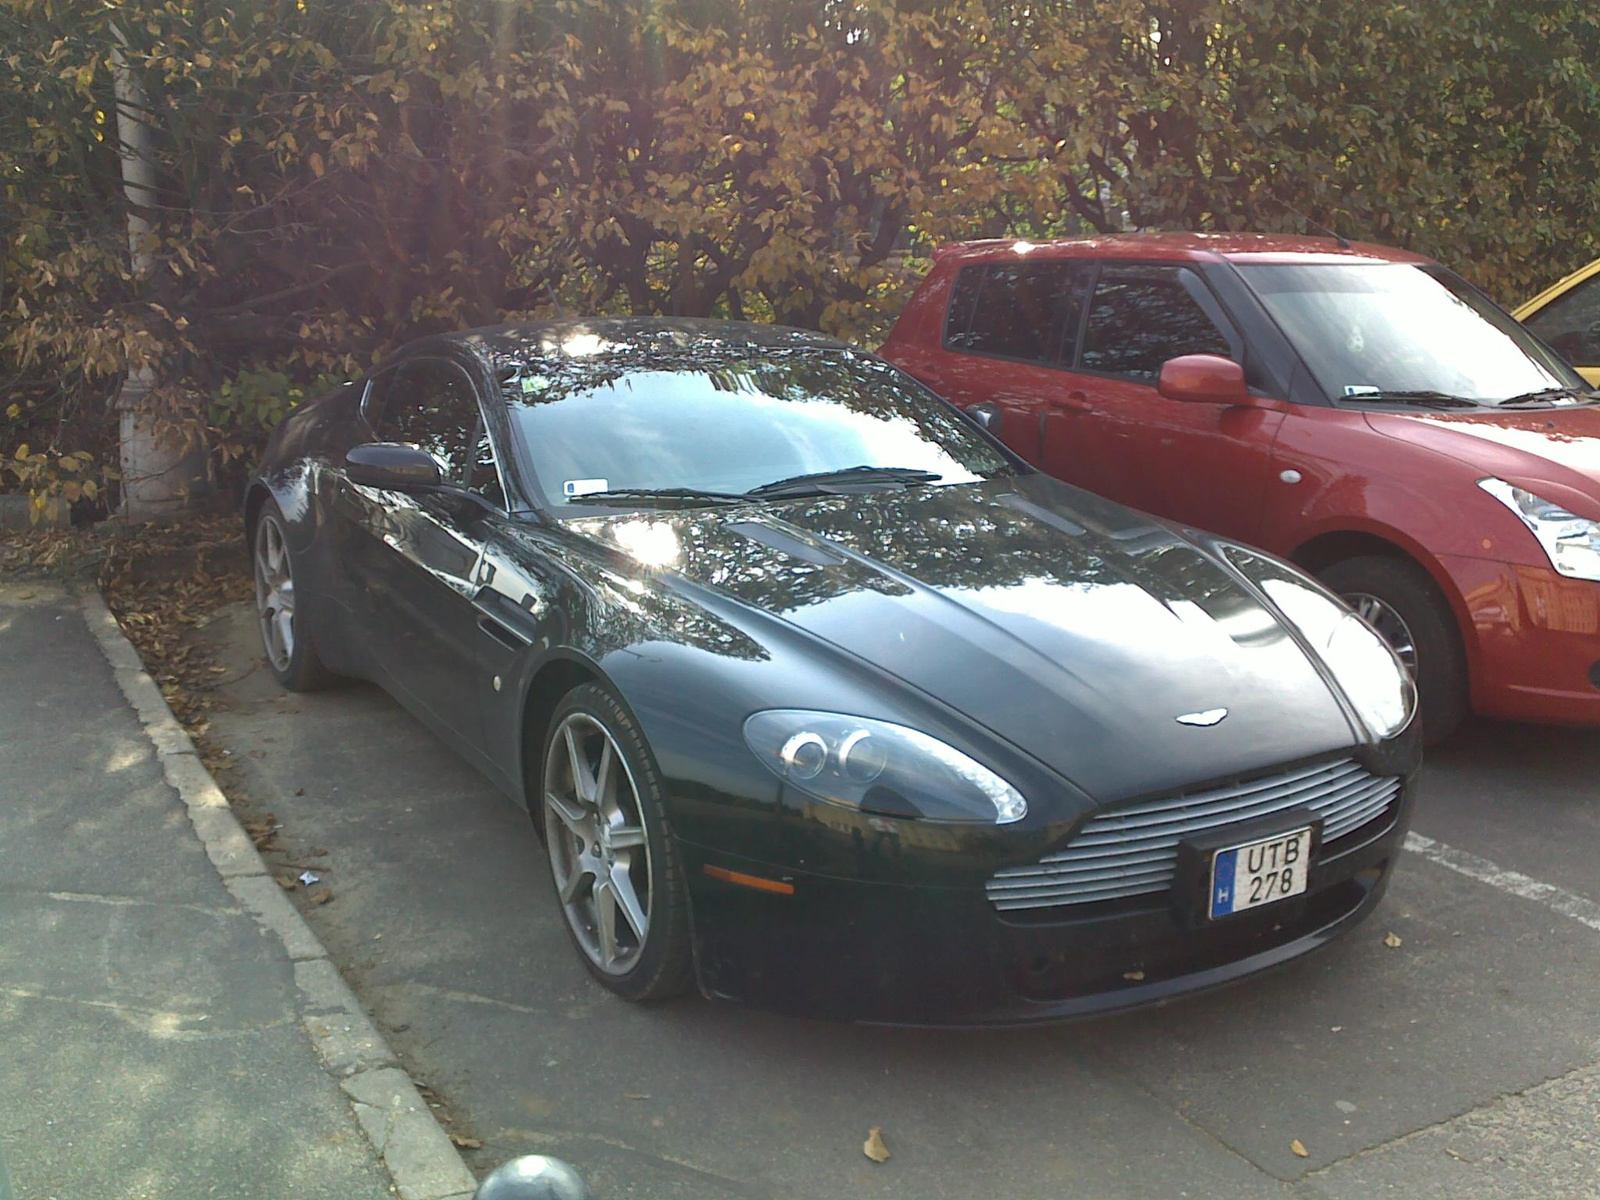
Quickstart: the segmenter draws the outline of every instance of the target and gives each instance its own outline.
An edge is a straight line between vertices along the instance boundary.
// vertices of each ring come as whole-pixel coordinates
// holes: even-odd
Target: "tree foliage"
[[[1419,249],[1449,262],[1509,303],[1600,252],[1600,11],[1586,0],[856,0],[0,0],[0,463],[26,441],[28,485],[37,489],[63,455],[107,445],[107,399],[128,369],[150,367],[169,420],[204,437],[221,465],[253,452],[261,426],[317,375],[354,372],[399,341],[431,330],[567,311],[732,316],[803,324],[870,341],[888,327],[933,244],[971,236],[1043,236],[1139,227],[1303,229],[1295,209],[1342,232]],[[159,189],[143,215],[154,270],[133,278],[118,154],[114,50],[143,85]],[[76,456],[54,476],[82,483],[89,466]]]

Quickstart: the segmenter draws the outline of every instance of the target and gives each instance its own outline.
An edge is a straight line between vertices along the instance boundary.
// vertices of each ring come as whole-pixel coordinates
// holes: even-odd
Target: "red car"
[[[1430,259],[1382,247],[1321,239],[1261,235],[1135,234],[1036,244],[1013,240],[960,244],[943,250],[881,350],[883,355],[971,414],[1034,465],[1075,485],[1184,524],[1263,547],[1313,572],[1375,625],[1416,675],[1426,734],[1440,739],[1471,709],[1493,717],[1600,725],[1600,408],[1581,375],[1478,290]]]

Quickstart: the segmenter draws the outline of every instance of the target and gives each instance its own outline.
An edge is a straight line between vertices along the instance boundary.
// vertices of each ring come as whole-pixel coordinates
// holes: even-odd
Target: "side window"
[[[1154,383],[1164,362],[1176,356],[1202,353],[1233,357],[1229,340],[1190,293],[1176,268],[1107,265],[1101,269],[1088,317],[1080,363],[1085,370],[1119,374]]]
[[[459,483],[468,483],[468,467],[474,462],[482,428],[478,403],[469,378],[460,368],[446,361],[423,359],[403,364],[389,379],[387,388],[369,395],[366,416],[379,440],[417,445],[432,454],[439,462],[445,479]]]
[[[1061,262],[1017,263],[964,267],[953,290],[946,332],[946,346],[951,349],[1044,363],[1070,361],[1070,348],[1063,354],[1063,333],[1075,332],[1077,321],[1072,264]],[[964,330],[955,333],[951,327],[960,305],[970,304],[971,316]]]
[[[981,288],[986,267],[981,264],[961,267],[951,288],[946,317],[944,333],[944,346],[948,349],[963,350],[968,348],[968,333],[978,293]]]
[[[1600,364],[1600,275],[1595,275],[1579,284],[1535,313],[1526,323],[1533,332],[1566,360],[1576,366],[1592,367]]]

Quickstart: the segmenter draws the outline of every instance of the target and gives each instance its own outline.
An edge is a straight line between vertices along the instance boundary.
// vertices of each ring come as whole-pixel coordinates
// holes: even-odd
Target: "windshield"
[[[1334,400],[1374,393],[1439,393],[1488,405],[1548,389],[1585,387],[1584,381],[1543,347],[1516,322],[1449,274],[1410,263],[1289,265],[1241,264],[1237,268],[1302,356],[1318,384]]]
[[[1009,470],[1009,462],[953,409],[890,365],[846,350],[758,350],[633,363],[616,357],[530,362],[504,384],[508,407],[548,506],[558,512],[598,493],[678,489],[735,495],[792,477],[856,469],[850,479],[872,475],[860,468],[904,469],[915,477],[886,477],[884,485],[969,483]]]

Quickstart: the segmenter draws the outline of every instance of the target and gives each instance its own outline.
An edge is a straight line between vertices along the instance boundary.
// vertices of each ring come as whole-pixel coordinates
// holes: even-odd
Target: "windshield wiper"
[[[579,494],[567,497],[566,504],[587,504],[616,505],[642,503],[654,507],[692,507],[704,505],[722,505],[748,502],[748,497],[742,494],[676,487],[664,488],[613,489]]]
[[[1575,405],[1581,403],[1589,403],[1600,397],[1600,393],[1567,387],[1555,387],[1536,390],[1513,396],[1494,405],[1498,408],[1542,408],[1556,405],[1563,407],[1568,407],[1558,403],[1563,400],[1569,400]]]
[[[826,494],[855,490],[858,485],[893,484],[907,486],[934,482],[942,478],[941,473],[911,468],[860,465],[848,468],[797,475],[769,482],[751,489],[747,494],[752,497],[771,497]]]
[[[1465,398],[1434,390],[1396,390],[1365,392],[1348,394],[1340,398],[1343,403],[1392,403],[1444,409],[1455,409],[1460,408],[1475,409],[1481,407],[1477,402]]]

